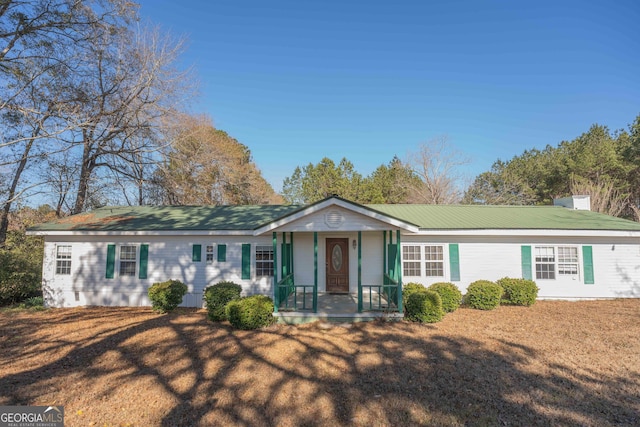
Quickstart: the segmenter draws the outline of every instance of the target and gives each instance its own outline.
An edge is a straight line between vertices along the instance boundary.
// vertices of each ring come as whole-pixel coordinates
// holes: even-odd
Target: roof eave
[[[640,230],[608,230],[586,229],[582,230],[576,229],[429,229],[421,228],[415,235],[454,236],[544,236],[567,237],[627,237],[640,238]]]
[[[94,230],[27,230],[26,234],[32,236],[250,236],[254,235],[253,230]]]

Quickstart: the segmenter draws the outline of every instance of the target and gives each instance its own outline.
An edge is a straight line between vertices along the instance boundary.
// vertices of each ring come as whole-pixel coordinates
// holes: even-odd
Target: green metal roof
[[[296,205],[253,205],[249,206],[154,206],[132,207],[106,207],[32,227],[30,231],[191,231],[211,230],[228,231],[253,230],[281,218],[292,214],[307,207]],[[519,229],[599,230],[640,231],[640,223],[587,211],[572,210],[560,207],[505,206],[421,205],[363,205],[365,207],[417,226],[425,230]]]
[[[382,205],[368,205],[366,206],[382,213],[399,218],[405,221],[412,223],[425,230],[483,229],[548,229],[571,230],[619,230],[640,231],[640,223],[589,211],[577,210],[553,206],[497,206],[475,205]]]
[[[63,218],[56,221],[38,225],[30,228],[30,231],[154,231],[217,230],[251,230],[297,210],[301,207],[293,205],[247,205],[243,206],[153,206],[109,207],[101,208],[85,213]]]

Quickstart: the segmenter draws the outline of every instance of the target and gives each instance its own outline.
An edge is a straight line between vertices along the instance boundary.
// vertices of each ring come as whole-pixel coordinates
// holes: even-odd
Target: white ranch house
[[[202,307],[204,289],[224,279],[241,284],[244,294],[265,294],[274,298],[277,310],[317,310],[317,294],[350,293],[358,312],[380,309],[402,311],[402,283],[417,282],[427,285],[441,281],[454,282],[463,292],[470,283],[479,279],[497,280],[502,277],[522,277],[535,280],[540,289],[539,299],[582,299],[640,297],[640,224],[585,210],[589,203],[584,197],[561,199],[558,203],[567,207],[427,205],[360,205],[334,196],[308,206],[227,206],[107,207],[31,228],[28,234],[45,236],[43,287],[47,305],[57,307],[94,305],[115,306],[149,306],[147,291],[153,283],[173,279],[183,281],[189,288],[183,306]]]

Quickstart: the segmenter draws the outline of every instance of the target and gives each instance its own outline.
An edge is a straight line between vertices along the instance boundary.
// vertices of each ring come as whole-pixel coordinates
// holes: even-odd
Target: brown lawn
[[[461,308],[436,325],[379,322],[351,325],[312,324],[301,326],[278,325],[259,331],[235,331],[227,324],[212,324],[202,310],[159,315],[142,308],[102,308],[60,309],[41,312],[0,313],[0,405],[65,405],[66,425],[130,425],[143,426],[214,425],[277,426],[322,425],[466,425],[640,425],[640,300],[578,302],[539,302],[531,308],[505,307],[489,312]]]

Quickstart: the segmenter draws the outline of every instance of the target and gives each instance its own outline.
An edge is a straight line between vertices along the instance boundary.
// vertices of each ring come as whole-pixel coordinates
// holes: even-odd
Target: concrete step
[[[402,320],[404,317],[404,313],[375,311],[359,313],[344,313],[330,312],[332,313],[320,312],[316,313],[310,312],[285,312],[281,311],[272,315],[277,318],[278,323],[295,324],[308,323],[318,321],[336,323],[348,323],[370,321],[381,319],[392,321]]]

